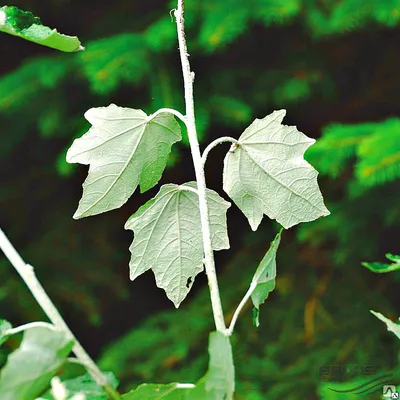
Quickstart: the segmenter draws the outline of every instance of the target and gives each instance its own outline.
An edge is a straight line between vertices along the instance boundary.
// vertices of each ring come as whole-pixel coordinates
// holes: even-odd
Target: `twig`
[[[63,331],[75,341],[73,351],[82,364],[88,366],[88,371],[96,382],[108,393],[111,398],[116,400],[120,399],[119,394],[112,388],[107,380],[95,363],[75,337],[65,322],[57,309],[38,280],[34,272],[34,268],[30,265],[25,263],[0,227],[0,248],[19,274],[44,312],[55,327]]]
[[[193,91],[194,72],[191,71],[188,57],[184,27],[184,0],[178,0],[178,8],[174,12],[176,20],[180,55],[183,75],[186,111],[185,119],[195,172],[199,197],[199,207],[203,240],[204,254],[204,261],[209,287],[213,313],[216,329],[226,335],[226,329],[220,297],[212,247],[208,207],[206,195],[206,185],[204,172],[196,130],[195,121]]]

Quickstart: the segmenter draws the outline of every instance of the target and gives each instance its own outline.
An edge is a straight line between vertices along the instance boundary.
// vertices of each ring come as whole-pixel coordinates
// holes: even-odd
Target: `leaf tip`
[[[78,209],[73,215],[72,219],[73,218],[75,220],[81,219],[83,216],[81,212],[78,212]]]

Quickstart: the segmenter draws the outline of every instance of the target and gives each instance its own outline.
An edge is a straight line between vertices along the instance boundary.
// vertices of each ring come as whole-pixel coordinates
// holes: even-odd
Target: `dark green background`
[[[285,121],[314,139],[327,134],[332,123],[351,124],[347,130],[342,127],[331,130],[333,139],[309,152],[309,159],[321,173],[319,181],[332,216],[285,232],[278,255],[277,287],[261,311],[261,328],[252,327],[250,306],[239,322],[233,341],[237,374],[237,399],[322,399],[323,384],[318,367],[376,365],[378,373],[394,372],[399,362],[398,342],[368,310],[372,308],[395,320],[399,315],[400,274],[376,275],[359,265],[363,261],[384,260],[385,252],[400,253],[400,182],[400,124],[386,127],[385,120],[399,116],[400,2],[392,0],[371,1],[263,0],[188,0],[186,19],[190,60],[196,75],[195,90],[198,125],[203,147],[212,139],[225,135],[237,137],[250,122],[282,107],[288,111]],[[28,263],[36,266],[36,273],[78,337],[93,356],[102,356],[101,366],[116,373],[125,388],[143,382],[195,381],[206,371],[208,332],[213,329],[205,277],[198,278],[190,295],[177,312],[155,285],[151,271],[130,283],[128,269],[131,233],[123,229],[124,223],[137,208],[157,192],[156,188],[140,196],[137,192],[120,210],[78,221],[72,220],[88,168],[71,166],[64,161],[67,146],[90,127],[82,116],[88,108],[112,103],[153,112],[162,107],[173,107],[183,112],[182,83],[175,30],[169,14],[175,3],[154,0],[109,2],[37,1],[17,1],[11,4],[38,14],[44,23],[64,33],[78,35],[87,51],[74,54],[62,54],[7,35],[0,35],[0,224]],[[225,313],[229,319],[278,227],[265,219],[257,232],[253,234],[244,216],[232,206],[227,215],[232,250],[216,253]],[[16,325],[44,317],[6,259],[0,258],[0,316]],[[190,154],[186,144],[177,145],[161,183],[182,183],[193,179]],[[222,162],[228,144],[219,146],[209,157],[206,174],[209,187],[222,193]],[[375,154],[376,166],[386,163],[379,177],[363,175],[361,161]],[[384,133],[378,144],[362,152],[355,149],[365,139],[360,133]],[[366,122],[376,122],[374,126],[357,125]],[[117,339],[133,330],[124,340]]]

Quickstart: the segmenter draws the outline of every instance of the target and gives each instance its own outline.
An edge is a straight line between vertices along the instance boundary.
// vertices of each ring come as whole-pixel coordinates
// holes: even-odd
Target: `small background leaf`
[[[72,52],[80,50],[84,50],[78,38],[61,34],[57,32],[57,30],[42,25],[40,19],[29,12],[22,11],[13,6],[3,6],[0,9],[0,31],[11,34],[36,43],[42,45],[66,52]],[[4,24],[1,24],[2,20],[4,20]]]
[[[377,262],[367,263],[369,262],[363,262],[362,265],[374,272],[377,273],[385,273],[400,270],[400,256],[394,255],[389,253],[385,255],[387,259],[394,262],[391,264],[389,264]]]

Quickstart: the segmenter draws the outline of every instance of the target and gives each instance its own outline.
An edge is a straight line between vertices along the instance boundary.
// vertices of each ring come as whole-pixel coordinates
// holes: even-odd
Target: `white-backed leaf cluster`
[[[125,228],[134,230],[134,239],[130,249],[132,254],[130,264],[130,278],[133,280],[151,268],[155,275],[157,286],[165,290],[168,298],[178,307],[189,291],[196,275],[203,270],[203,243],[198,198],[196,182],[190,182],[182,185],[168,184],[161,187],[157,195],[143,206],[127,221]],[[230,205],[215,192],[207,189],[207,195],[213,250],[229,249],[229,241],[227,233],[226,212]]]
[[[80,138],[74,141],[67,154],[67,161],[73,163],[90,164],[88,176],[83,185],[83,195],[73,218],[80,218],[105,212],[119,207],[127,201],[139,184],[141,192],[148,190],[157,184],[165,168],[167,160],[173,144],[181,139],[180,127],[171,113],[161,113],[150,119],[142,110],[123,108],[112,104],[107,107],[92,108],[85,113],[85,117],[92,125],[88,132]]]
[[[265,213],[270,219],[275,219],[286,229],[299,223],[309,221],[330,214],[324,204],[322,196],[317,183],[317,171],[304,160],[304,153],[308,147],[314,143],[314,139],[309,138],[292,126],[281,125],[286,110],[274,111],[274,112],[263,119],[256,119],[243,133],[240,137],[237,144],[233,144],[224,161],[223,186],[225,191],[242,211],[248,219],[252,229],[256,231]]]

